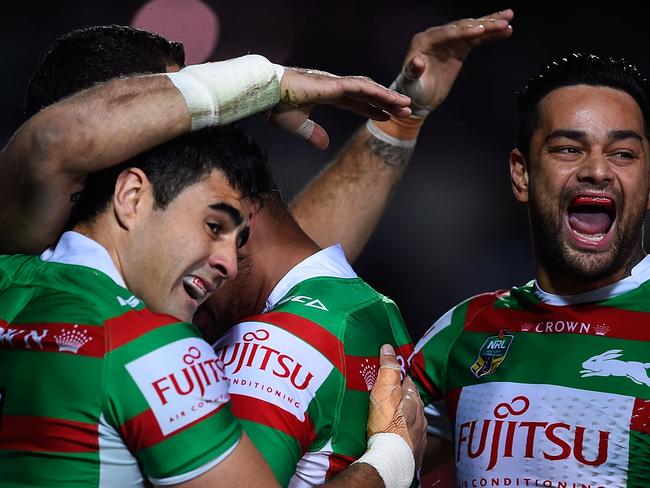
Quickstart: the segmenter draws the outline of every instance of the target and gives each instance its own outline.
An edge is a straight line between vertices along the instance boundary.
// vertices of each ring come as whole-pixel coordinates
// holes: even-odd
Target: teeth
[[[200,278],[193,276],[187,276],[182,278],[183,283],[186,290],[191,297],[195,299],[200,299],[204,298],[207,293],[207,290],[204,285]]]
[[[207,293],[207,290],[204,285],[202,280],[200,278],[196,277],[195,276],[192,282],[193,282],[193,284],[202,290],[204,294]]]
[[[604,238],[606,234],[601,233],[595,234],[585,234],[575,230],[573,231],[581,237],[592,242],[600,242]]]

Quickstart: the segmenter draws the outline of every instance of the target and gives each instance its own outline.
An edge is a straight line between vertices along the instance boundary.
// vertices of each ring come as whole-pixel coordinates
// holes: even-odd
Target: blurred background
[[[534,276],[525,210],[511,196],[507,162],[515,131],[515,92],[529,75],[551,59],[579,49],[603,55],[621,55],[649,70],[648,50],[650,35],[647,19],[632,2],[604,7],[576,3],[432,1],[371,2],[343,1],[322,2],[226,0],[82,1],[3,1],[0,16],[0,112],[0,140],[3,146],[22,121],[22,96],[30,74],[51,43],[62,34],[79,27],[112,23],[133,24],[185,42],[188,63],[225,59],[254,51],[284,65],[318,68],[338,74],[364,74],[386,85],[396,77],[412,35],[420,30],[460,18],[480,15],[510,7],[515,10],[513,38],[478,48],[470,56],[449,98],[429,119],[423,129],[410,167],[373,237],[356,264],[357,272],[375,287],[398,302],[415,341],[450,306],[475,293],[522,284]],[[275,173],[290,198],[334,156],[363,119],[324,107],[311,115],[330,132],[331,147],[323,153],[255,118],[243,123],[268,153]]]

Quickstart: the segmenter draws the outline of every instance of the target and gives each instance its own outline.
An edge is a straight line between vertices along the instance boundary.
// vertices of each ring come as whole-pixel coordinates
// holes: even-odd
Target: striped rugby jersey
[[[214,346],[230,381],[230,393],[234,413],[240,419],[247,434],[266,459],[282,485],[294,487],[315,486],[334,476],[365,452],[369,392],[377,375],[379,347],[386,342],[394,345],[403,367],[413,348],[397,306],[358,278],[347,262],[340,247],[330,247],[311,256],[292,269],[277,285],[267,301],[267,312],[250,318],[234,327]]]
[[[533,282],[512,290],[479,295],[460,304],[439,319],[417,344],[410,372],[419,386],[425,403],[444,397],[448,405],[453,428],[457,481],[460,488],[479,486],[549,486],[563,488],[650,487],[650,257],[646,257],[625,280],[591,292],[565,297],[545,293]]]
[[[211,347],[201,339],[194,326],[167,315],[155,314],[125,288],[105,249],[79,233],[65,233],[55,250],[48,250],[43,256],[0,256],[0,487],[130,487],[143,485],[143,475],[159,486],[189,480],[209,470],[234,449],[241,435],[241,427],[231,413],[222,368]]]

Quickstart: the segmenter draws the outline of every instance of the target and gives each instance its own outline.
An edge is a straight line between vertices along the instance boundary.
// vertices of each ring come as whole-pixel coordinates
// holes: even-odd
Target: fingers
[[[393,347],[389,344],[385,344],[380,348],[379,366],[379,370],[375,384],[379,383],[388,387],[399,388],[401,384],[400,366]]]
[[[415,80],[418,78],[424,73],[426,66],[424,58],[419,56],[415,56],[407,62],[404,67],[403,70],[404,77],[408,80]]]
[[[395,356],[394,349],[389,345],[383,345],[380,352],[380,365],[378,374],[370,396],[367,432],[369,436],[379,432],[386,432],[398,434],[413,448],[405,418],[402,412],[403,393],[401,386],[400,366]]]
[[[505,9],[503,10],[491,13],[481,17],[480,19],[504,19],[509,21],[513,19],[514,17],[514,11],[511,9]]]
[[[413,40],[414,44],[424,51],[430,46],[438,45],[444,42],[458,41],[478,39],[497,33],[504,37],[508,37],[512,32],[512,27],[509,22],[515,14],[511,10],[506,10],[478,18],[468,18],[455,21],[442,26],[435,26],[415,36]]]
[[[419,470],[426,447],[427,425],[424,413],[424,406],[417,389],[411,378],[407,376],[402,384],[403,401],[402,404],[402,411],[405,418],[410,438],[412,440],[416,465]]]
[[[337,107],[371,119],[381,121],[387,120],[391,117],[386,112],[368,103],[355,100],[349,98],[345,98],[336,104],[334,105]]]
[[[323,150],[329,146],[329,137],[326,131],[319,125],[314,122],[310,119],[306,119],[303,123],[294,133],[317,148]]]
[[[341,100],[335,105],[359,114],[365,117],[369,117],[377,120],[384,120],[388,119],[378,112],[384,111],[389,113],[398,117],[408,117],[411,113],[409,106],[412,100],[407,96],[403,95],[382,86],[369,79],[360,77],[347,77],[339,79],[341,94]],[[351,103],[353,101],[362,103]]]

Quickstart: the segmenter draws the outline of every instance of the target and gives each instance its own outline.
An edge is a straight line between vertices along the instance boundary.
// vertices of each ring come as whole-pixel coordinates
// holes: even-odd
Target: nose
[[[577,176],[579,181],[598,185],[603,183],[612,181],[613,177],[612,167],[605,154],[600,151],[594,151],[587,156],[581,163]]]
[[[216,241],[214,242],[211,254],[209,258],[209,264],[218,274],[223,280],[231,280],[235,278],[238,272],[237,259],[237,243],[236,236],[234,234],[225,239]]]

